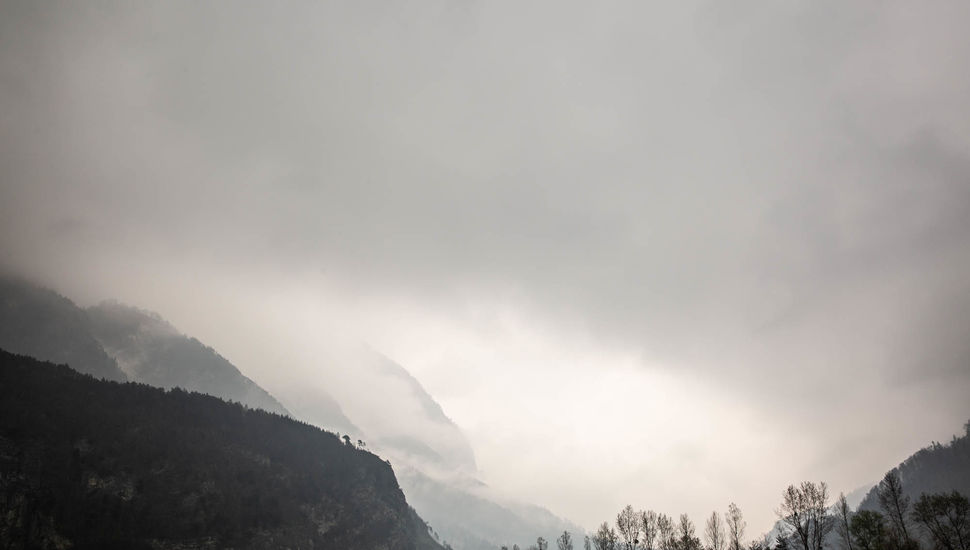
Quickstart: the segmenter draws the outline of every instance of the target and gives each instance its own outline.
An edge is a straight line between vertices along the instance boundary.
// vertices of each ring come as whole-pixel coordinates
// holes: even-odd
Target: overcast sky
[[[735,500],[748,515],[750,536],[769,528],[787,483],[826,479],[837,493],[873,481],[917,448],[960,431],[970,412],[970,262],[970,2],[487,2],[450,0],[421,2],[0,3],[0,261],[86,304],[113,297],[157,312],[218,350],[267,387],[320,373],[315,362],[333,342],[362,340],[407,367],[467,434],[476,453],[482,479],[503,493],[543,505],[591,529],[626,505],[701,518]]]

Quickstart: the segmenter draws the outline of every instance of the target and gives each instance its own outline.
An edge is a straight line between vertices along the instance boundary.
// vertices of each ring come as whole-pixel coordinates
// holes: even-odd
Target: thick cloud
[[[736,498],[764,528],[784,483],[823,476],[845,491],[874,478],[919,445],[959,428],[970,389],[970,140],[968,7],[964,2],[852,4],[824,2],[567,5],[556,3],[427,2],[407,5],[213,3],[150,5],[5,3],[0,13],[0,249],[8,266],[42,278],[82,301],[114,296],[159,311],[269,382],[308,372],[325,334],[365,339],[412,369],[470,436],[487,480],[592,525],[627,502],[696,515]],[[763,476],[765,489],[751,489],[751,476]],[[594,466],[616,460],[609,472]]]

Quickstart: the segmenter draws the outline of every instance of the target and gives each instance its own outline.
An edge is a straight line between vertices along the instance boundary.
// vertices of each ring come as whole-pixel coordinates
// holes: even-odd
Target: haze
[[[470,439],[483,482],[512,497],[539,504],[590,529],[628,503],[699,520],[734,500],[746,512],[750,536],[769,529],[784,486],[806,479],[827,481],[837,494],[871,482],[918,448],[956,433],[970,415],[970,42],[968,2],[699,2],[649,3],[485,2],[452,0],[403,3],[325,2],[1,3],[0,14],[0,257],[5,268],[38,279],[85,306],[109,297],[154,310],[212,346],[270,391],[311,378],[353,377],[353,367],[334,360],[336,347],[363,342],[410,369]],[[352,398],[377,405],[381,396],[362,392]]]

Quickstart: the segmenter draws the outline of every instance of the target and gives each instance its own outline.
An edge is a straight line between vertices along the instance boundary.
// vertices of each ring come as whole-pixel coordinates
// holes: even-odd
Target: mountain
[[[396,465],[395,469],[402,488],[408,496],[409,501],[436,531],[439,536],[460,550],[493,550],[503,545],[518,544],[524,548],[540,536],[552,540],[566,529],[581,539],[582,529],[556,516],[547,510],[538,506],[501,502],[487,494],[487,487],[461,487],[434,479],[413,468]]]
[[[360,347],[341,357],[341,363],[349,371],[349,375],[336,377],[334,384],[341,407],[368,438],[368,444],[395,460],[446,475],[473,475],[477,469],[472,448],[464,434],[444,412],[442,408],[413,376],[402,366],[378,352],[366,347]],[[380,396],[378,401],[372,396]]]
[[[81,309],[68,299],[52,291],[12,277],[0,276],[0,348],[55,363],[69,364],[79,371],[100,378],[118,381],[130,380],[164,388],[178,387],[211,395],[280,414],[290,414],[274,397],[241,373],[236,366],[194,338],[185,336],[157,314],[114,302],[105,302],[95,307]],[[331,417],[341,418],[339,408]]]
[[[966,422],[964,435],[959,437],[955,436],[946,445],[935,442],[913,454],[893,470],[898,471],[904,492],[914,503],[922,493],[936,493],[956,491],[970,497],[970,422]],[[859,506],[859,510],[879,510],[877,491],[874,487],[868,493]]]
[[[233,364],[194,338],[184,335],[157,314],[110,301],[83,310],[56,293],[14,280],[2,288],[0,335],[15,334],[2,341],[14,344],[30,339],[32,346],[10,345],[15,352],[63,363],[91,365],[77,357],[95,357],[116,372],[110,379],[139,382],[167,389],[176,387],[206,394],[299,419],[325,429],[336,430],[365,441],[374,451],[391,458],[406,494],[414,496],[418,511],[433,519],[431,525],[458,549],[496,548],[500,543],[535,540],[537,536],[551,537],[565,528],[578,533],[578,529],[541,508],[510,504],[492,496],[478,479],[474,453],[463,432],[445,413],[442,407],[404,367],[370,348],[358,347],[334,361],[338,368],[272,388],[283,404],[240,372]],[[88,366],[84,371],[102,377],[104,373]]]
[[[432,550],[440,548],[429,535],[429,529],[406,502],[389,465],[375,455],[341,442],[335,435],[285,417],[177,389],[168,391],[139,384],[100,381],[62,366],[0,351],[0,510],[0,546],[50,548],[311,548]]]
[[[206,394],[284,415],[290,414],[274,397],[241,373],[239,369],[212,349],[193,338],[185,336],[157,314],[115,302],[103,302],[99,305],[85,309],[91,331],[106,353],[114,359],[130,380],[166,389],[177,387]]]
[[[874,483],[867,483],[851,491],[845,495],[849,508],[855,510],[858,508],[862,501],[875,485]]]
[[[970,422],[966,422],[964,435],[959,437],[955,436],[947,445],[935,442],[913,454],[894,469],[899,472],[904,492],[914,504],[922,493],[928,494],[955,491],[970,496]],[[878,484],[868,484],[854,490],[846,495],[849,505],[857,511],[866,510],[882,512],[878,500],[877,492]],[[770,540],[774,541],[776,536],[789,530],[782,521],[778,521],[767,535]],[[838,534],[832,530],[827,539],[832,547],[838,547]]]
[[[577,534],[583,530],[538,507],[507,502],[497,497],[476,478],[477,468],[473,450],[463,432],[447,415],[441,406],[405,367],[371,348],[362,346],[347,350],[330,359],[334,367],[323,371],[320,377],[359,429],[368,446],[391,460],[402,488],[419,514],[429,522],[439,536],[459,550],[493,550],[503,544],[515,543],[526,544],[541,536],[552,539],[565,529]],[[279,390],[278,394],[289,409],[299,414],[291,400],[291,390]],[[313,403],[313,383],[305,382],[299,387],[305,399]]]
[[[50,290],[38,287],[20,279],[0,275],[0,348],[48,361],[71,364],[79,371],[100,378],[122,382],[128,378],[120,369],[115,360],[106,353],[93,335],[86,313],[66,298]]]
[[[293,417],[325,429],[349,434],[355,439],[367,436],[344,414],[342,408],[325,387],[319,382],[302,379],[295,379],[290,383],[274,386],[274,392],[278,395],[285,395],[285,405]]]

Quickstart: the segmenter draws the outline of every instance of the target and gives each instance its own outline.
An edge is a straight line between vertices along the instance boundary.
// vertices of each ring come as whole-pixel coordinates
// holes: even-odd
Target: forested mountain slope
[[[377,351],[364,345],[344,353],[335,362],[348,375],[336,377],[334,396],[341,400],[341,406],[360,428],[369,447],[392,461],[400,483],[411,504],[436,530],[440,536],[460,550],[489,550],[511,542],[534,541],[537,537],[560,533],[565,529],[579,533],[579,528],[539,507],[512,503],[500,498],[479,481],[474,452],[464,433],[448,416],[443,408],[407,368]],[[301,410],[292,405],[291,392],[280,392],[279,396],[291,411],[299,415]],[[305,381],[304,386],[312,388],[311,383]],[[312,417],[300,416],[312,422]]]
[[[965,434],[959,437],[955,436],[948,444],[934,443],[918,451],[904,461],[896,469],[899,474],[904,494],[910,497],[912,502],[916,501],[921,494],[926,494],[957,491],[965,495],[970,495],[970,421],[965,426]],[[872,488],[860,505],[858,510],[879,510],[879,503],[876,489]]]
[[[71,369],[0,351],[0,510],[0,547],[144,548],[247,548],[440,549],[430,536],[426,525],[407,504],[389,465],[375,455],[342,443],[335,435],[293,420],[195,393],[96,380]]]
[[[112,302],[81,310],[70,300],[53,291],[16,278],[0,275],[0,349],[70,366],[81,372],[116,381],[130,380],[164,388],[178,387],[282,414],[289,413],[275,398],[239,371],[237,367],[209,347],[181,333],[157,314]]]
[[[68,299],[48,289],[38,287],[20,279],[0,274],[0,348],[48,361],[71,364],[77,370],[99,378],[121,381],[127,379],[112,357],[107,355],[93,335],[85,312]]]
[[[116,372],[110,379],[138,382],[167,389],[179,387],[293,417],[328,430],[335,430],[366,442],[370,448],[393,461],[408,497],[445,539],[464,549],[490,548],[512,540],[527,540],[574,527],[542,509],[532,515],[477,490],[475,457],[467,438],[414,376],[401,365],[365,346],[342,362],[343,376],[294,379],[291,385],[273,388],[284,405],[212,348],[184,334],[156,313],[108,301],[84,310],[55,292],[20,281],[0,278],[0,320],[0,341],[13,344],[11,351],[59,363],[92,364],[82,358],[93,356]],[[380,401],[355,397],[379,394]],[[78,369],[102,377],[102,370]],[[3,341],[2,334],[18,335]],[[353,413],[352,422],[343,411]]]
[[[119,366],[131,380],[167,389],[176,387],[208,394],[230,401],[236,401],[248,406],[287,415],[287,410],[271,395],[240,372],[238,368],[211,348],[181,333],[157,314],[115,302],[104,302],[86,309],[92,333],[107,353],[116,360]]]

